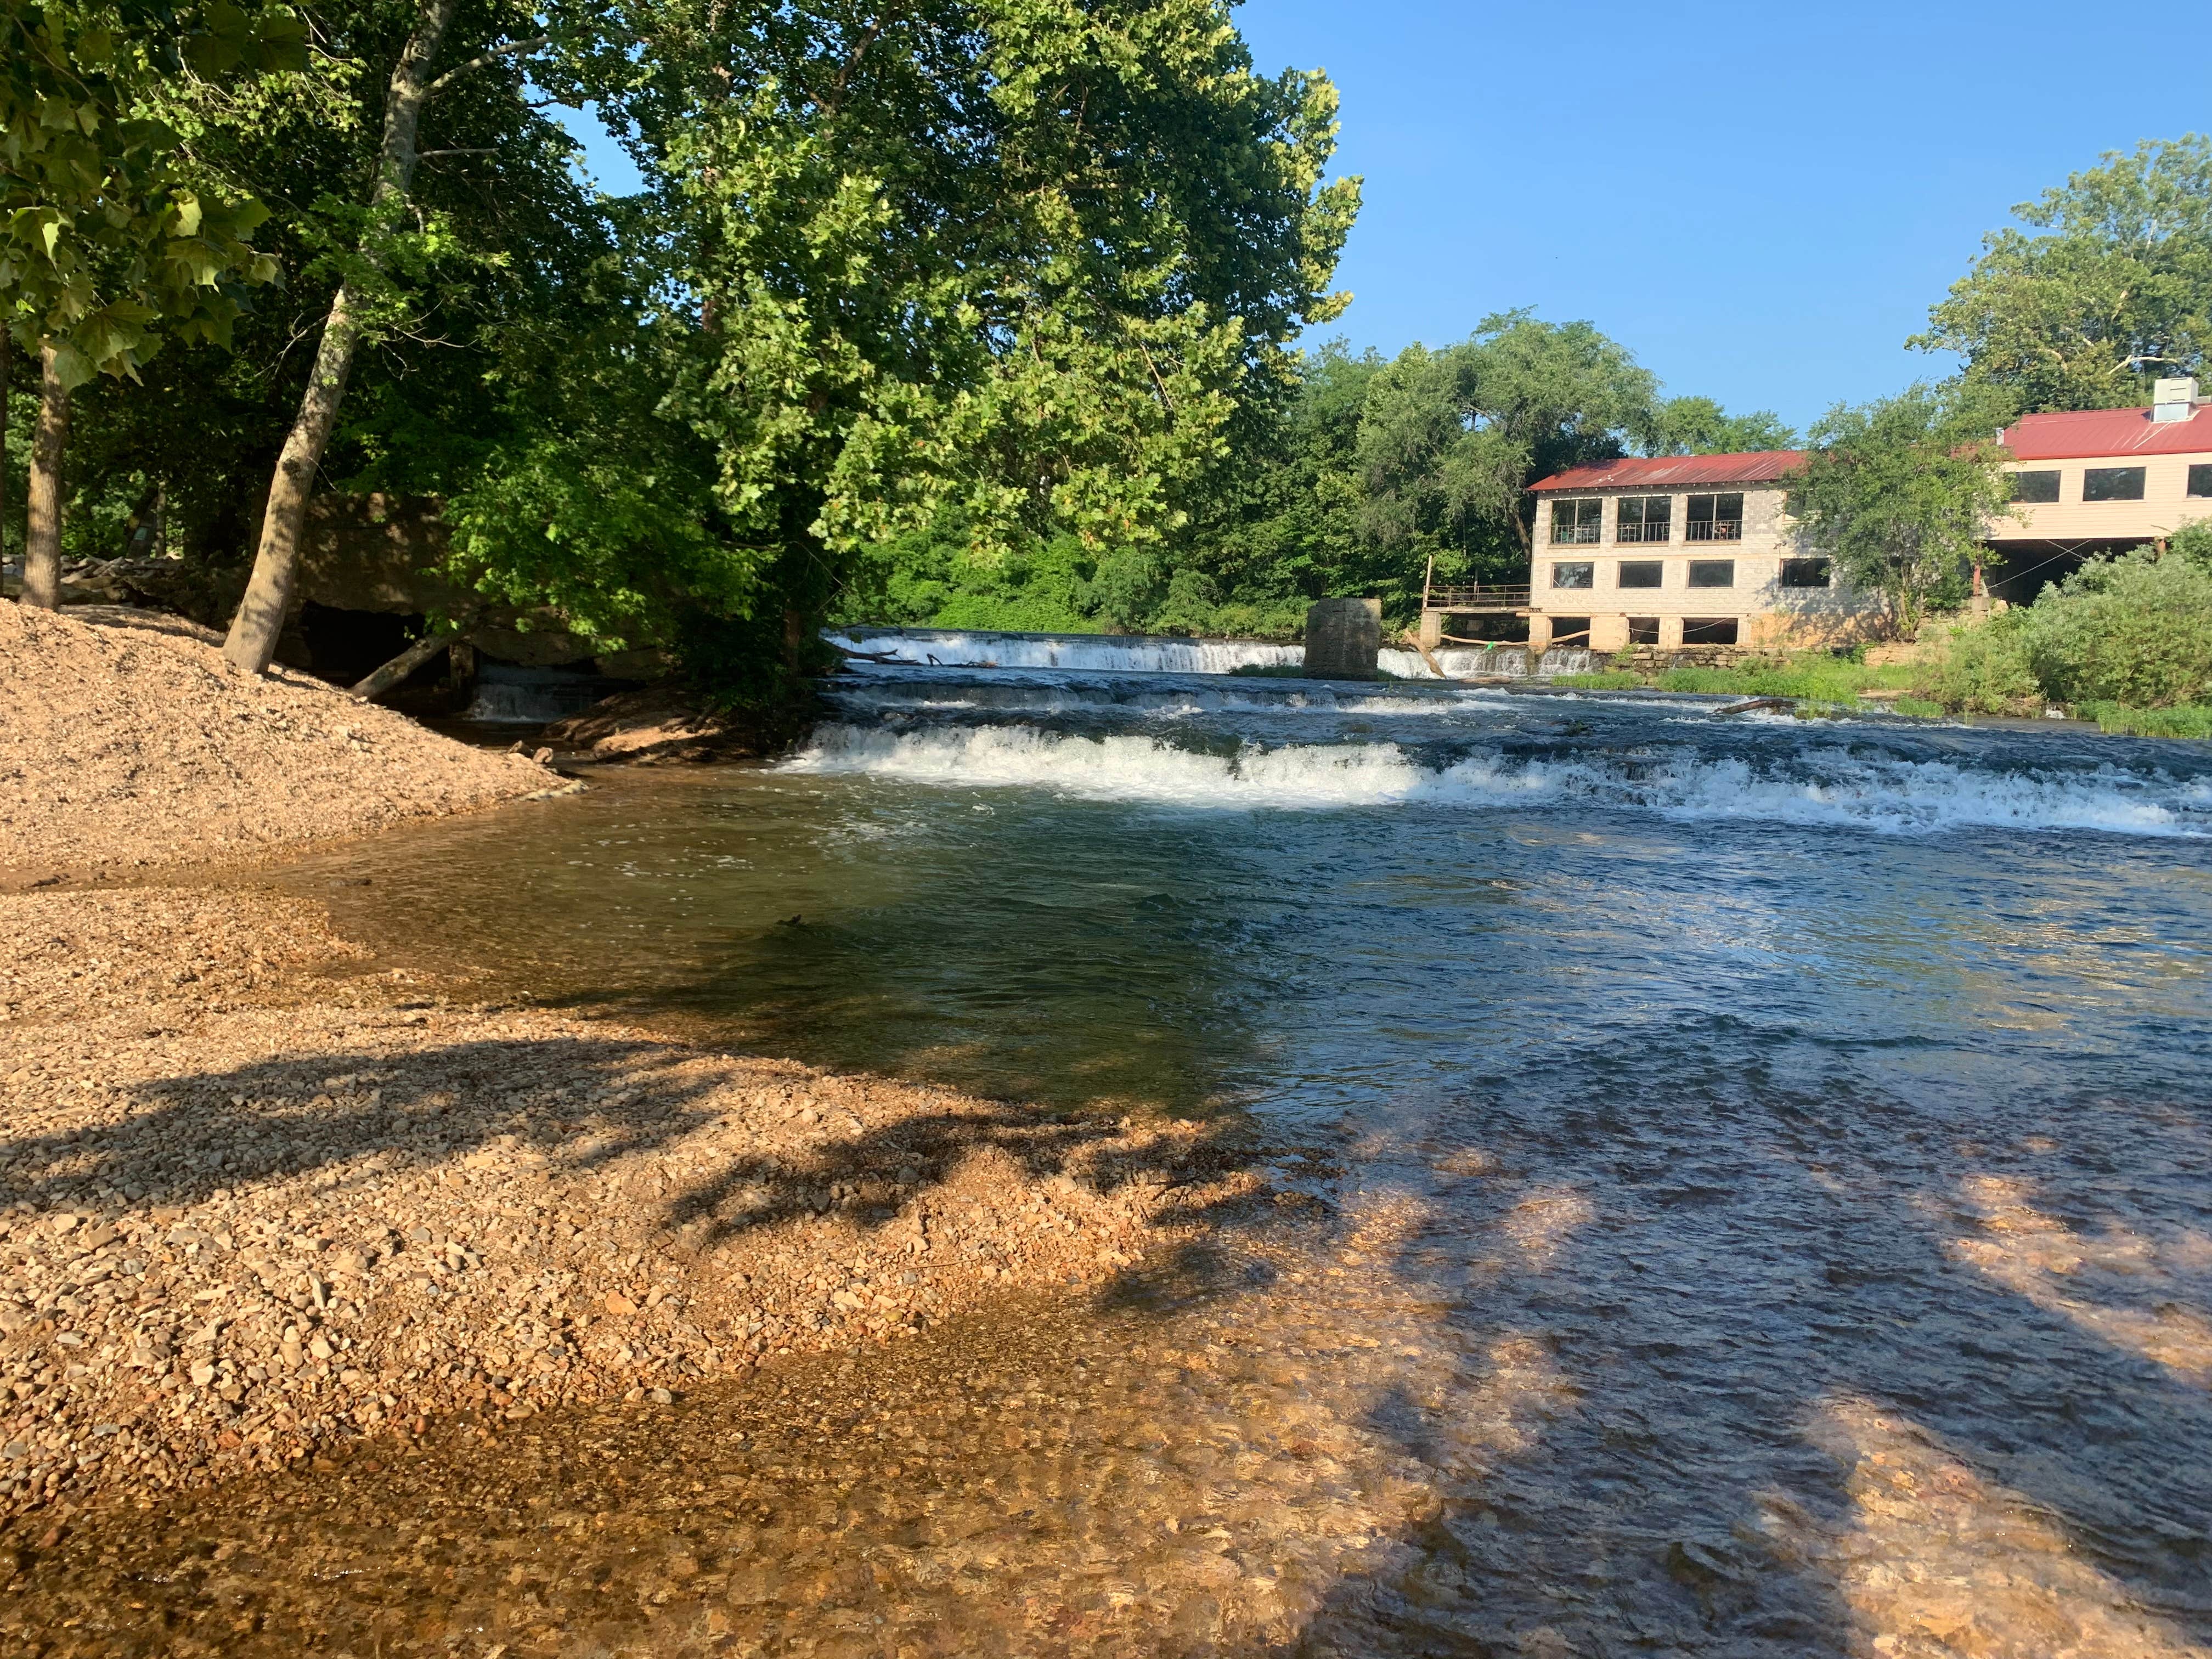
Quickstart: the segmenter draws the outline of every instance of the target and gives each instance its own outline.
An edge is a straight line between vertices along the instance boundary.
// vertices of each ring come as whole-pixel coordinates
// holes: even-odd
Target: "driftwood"
[[[459,636],[456,632],[429,633],[349,688],[349,695],[364,701],[370,701],[403,682],[418,668],[441,653],[447,650]]]
[[[1717,715],[1729,715],[1761,709],[1770,709],[1780,711],[1793,710],[1797,704],[1795,698],[1775,696],[1764,696],[1753,698],[1721,708],[1714,711]]]
[[[1418,653],[1432,672],[1440,679],[1447,678],[1437,659],[1413,630],[1408,629],[1402,635],[1403,640]]]

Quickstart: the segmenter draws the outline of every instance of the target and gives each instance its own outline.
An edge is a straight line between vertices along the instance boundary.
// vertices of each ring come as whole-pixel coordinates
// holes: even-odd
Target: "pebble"
[[[910,1334],[1013,1286],[1078,1284],[1145,1250],[1170,1205],[1207,1202],[1205,1172],[1235,1169],[1193,1125],[1066,1121],[928,1089],[707,1051],[641,1031],[524,1011],[446,1006],[391,979],[310,977],[301,970],[352,956],[311,905],[251,892],[149,889],[0,896],[0,937],[30,943],[4,963],[12,1015],[0,1036],[0,1435],[28,1449],[0,1466],[0,1518],[61,1498],[166,1491],[301,1461],[356,1438],[413,1437],[428,1420],[470,1412],[507,1416],[633,1393],[662,1402],[696,1379]],[[165,966],[189,957],[202,971],[182,996]],[[87,958],[110,965],[94,986],[69,971]],[[114,1425],[97,1460],[83,1454],[95,1425]]]

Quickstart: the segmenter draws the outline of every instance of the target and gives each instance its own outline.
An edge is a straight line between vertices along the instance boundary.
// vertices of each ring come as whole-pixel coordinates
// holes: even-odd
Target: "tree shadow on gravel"
[[[1160,1191],[1233,1170],[1251,1155],[1252,1140],[1236,1120],[1218,1120],[1194,1140],[1170,1137],[1095,1158],[1088,1153],[1122,1135],[1118,1120],[1041,1113],[999,1102],[931,1107],[849,1130],[771,1121],[747,1098],[762,1087],[821,1088],[823,1079],[793,1076],[653,1041],[557,1037],[471,1041],[389,1055],[351,1050],[276,1057],[217,1073],[160,1078],[129,1086],[141,1105],[115,1122],[79,1123],[0,1139],[0,1161],[15,1194],[48,1207],[72,1203],[105,1210],[190,1209],[222,1191],[303,1179],[321,1188],[375,1181],[400,1168],[439,1170],[491,1149],[526,1161],[543,1157],[550,1173],[587,1179],[688,1142],[717,1161],[657,1200],[660,1228],[701,1249],[800,1216],[837,1212],[866,1227],[888,1224],[903,1204],[981,1152],[1006,1156],[1030,1180],[1064,1175],[1103,1194],[1136,1182]],[[756,1137],[793,1137],[769,1148],[718,1146],[708,1137],[719,1125]]]

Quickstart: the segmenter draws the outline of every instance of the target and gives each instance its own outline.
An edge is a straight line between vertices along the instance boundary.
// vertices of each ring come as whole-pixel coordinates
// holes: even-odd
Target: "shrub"
[[[2212,566],[2201,565],[2187,554],[2160,558],[2142,550],[2118,558],[2094,561],[2039,597],[2022,624],[2027,661],[2045,692],[2066,703],[2109,702],[2142,710],[2212,699]]]
[[[2099,702],[2083,705],[2075,711],[2085,718],[2094,720],[2103,732],[2154,738],[2212,739],[2212,704],[2193,704],[2153,709],[2131,708],[2118,704]]]
[[[1980,627],[1953,629],[1944,652],[1923,663],[1913,686],[1916,696],[1950,712],[2025,715],[2039,714],[2048,702],[2028,659],[2026,612],[2013,611]]]

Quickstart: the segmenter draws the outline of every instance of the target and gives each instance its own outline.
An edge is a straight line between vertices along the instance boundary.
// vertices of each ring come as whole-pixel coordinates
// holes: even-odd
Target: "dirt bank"
[[[354,701],[322,682],[282,668],[262,678],[241,674],[222,660],[216,636],[181,619],[118,608],[75,608],[61,616],[0,603],[0,890],[64,876],[112,874],[135,868],[232,857],[365,832],[406,818],[464,811],[561,786],[559,778],[520,757],[484,752],[441,736],[392,711]]]

